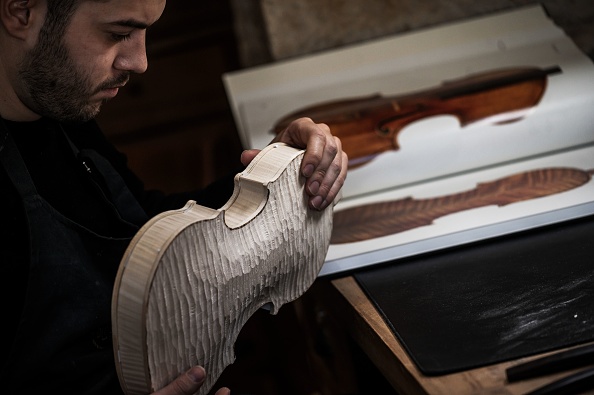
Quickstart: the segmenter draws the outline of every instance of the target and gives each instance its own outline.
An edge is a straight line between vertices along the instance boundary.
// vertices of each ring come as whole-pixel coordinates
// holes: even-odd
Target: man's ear
[[[14,37],[24,39],[30,32],[35,25],[35,22],[39,22],[38,18],[43,17],[39,12],[40,10],[40,1],[34,0],[0,0],[0,19],[7,32]]]

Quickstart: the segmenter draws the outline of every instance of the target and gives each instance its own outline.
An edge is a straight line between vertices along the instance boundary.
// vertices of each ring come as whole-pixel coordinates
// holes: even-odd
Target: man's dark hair
[[[47,0],[47,13],[44,25],[42,29],[42,34],[44,32],[61,37],[68,23],[76,8],[82,0]]]

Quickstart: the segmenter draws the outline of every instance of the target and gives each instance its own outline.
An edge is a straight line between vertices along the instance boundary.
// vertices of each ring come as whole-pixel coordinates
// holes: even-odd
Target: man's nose
[[[146,52],[145,38],[144,35],[131,39],[125,42],[120,52],[114,62],[114,67],[119,70],[131,72],[140,74],[145,72],[148,66],[148,62]]]

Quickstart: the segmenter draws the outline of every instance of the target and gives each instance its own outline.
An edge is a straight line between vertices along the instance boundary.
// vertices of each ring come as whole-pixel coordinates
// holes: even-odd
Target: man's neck
[[[10,82],[9,74],[0,60],[0,115],[3,119],[22,122],[27,121],[33,121],[41,118],[42,117],[29,109],[18,97],[14,89],[14,87]]]

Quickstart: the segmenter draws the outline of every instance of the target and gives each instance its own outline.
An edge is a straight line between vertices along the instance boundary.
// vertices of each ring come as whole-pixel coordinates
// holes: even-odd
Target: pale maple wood
[[[162,213],[149,221],[135,236],[122,259],[113,292],[112,315],[114,351],[120,383],[126,394],[145,394],[161,388],[192,366],[199,364],[206,368],[208,376],[198,395],[207,393],[226,367],[234,361],[233,346],[240,331],[251,315],[267,303],[272,304],[271,313],[276,314],[282,305],[298,298],[312,285],[322,266],[328,249],[332,226],[332,207],[320,212],[308,209],[303,180],[299,170],[304,152],[282,144],[274,144],[265,148],[244,171],[236,176],[233,196],[221,209],[214,210],[189,201],[183,208]]]
[[[546,353],[451,374],[436,376],[426,376],[420,372],[400,342],[385,322],[373,304],[351,275],[331,280],[327,285],[330,289],[329,295],[331,306],[329,310],[336,316],[399,394],[448,395],[454,394],[459,395],[490,394],[518,395],[527,393],[580,370],[578,369],[544,376],[512,383],[507,382],[505,372],[507,368],[551,353]]]

